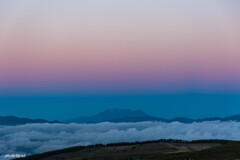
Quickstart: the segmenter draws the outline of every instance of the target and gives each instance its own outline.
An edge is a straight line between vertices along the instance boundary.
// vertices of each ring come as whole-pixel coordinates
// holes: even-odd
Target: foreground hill
[[[221,141],[215,140],[209,140],[195,141],[189,142],[177,140],[161,140],[157,141],[140,142],[132,143],[124,143],[103,145],[99,145],[83,147],[74,147],[66,149],[54,151],[23,158],[20,160],[147,160],[171,160],[175,159],[182,160],[188,159],[205,160],[215,159],[220,157],[224,158],[222,160],[228,159],[229,160],[233,159],[240,158],[239,150],[240,148],[240,143],[238,142]]]
[[[190,152],[181,153],[165,154],[146,156],[145,158],[149,159],[162,160],[171,160],[175,159],[180,160],[190,160],[188,159],[195,160],[239,160],[240,158],[240,142],[232,142],[223,145],[210,148],[205,150]]]

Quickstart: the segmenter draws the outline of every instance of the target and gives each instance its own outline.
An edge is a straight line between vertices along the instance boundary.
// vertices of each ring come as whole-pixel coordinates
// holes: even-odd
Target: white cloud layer
[[[206,122],[187,124],[176,122],[171,123],[153,122],[127,123],[110,123],[88,124],[29,124],[17,126],[8,126],[0,127],[0,155],[22,153],[33,154],[74,146],[96,144],[102,144],[120,142],[128,142],[163,139],[170,139],[168,138],[190,140],[203,139],[217,139],[240,140],[240,122],[223,122],[215,121],[213,122]]]

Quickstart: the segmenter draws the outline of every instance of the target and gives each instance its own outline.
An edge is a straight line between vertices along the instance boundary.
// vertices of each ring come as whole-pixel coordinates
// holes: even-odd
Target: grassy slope
[[[240,159],[240,142],[232,142],[230,143],[208,149],[200,151],[191,152],[181,153],[168,154],[164,155],[160,155],[154,156],[154,155],[146,157],[146,158],[150,159],[161,160],[190,160],[188,159],[195,160],[233,160]]]
[[[150,142],[130,143],[114,144],[105,146],[101,145],[86,147],[75,147],[56,151],[48,152],[42,154],[30,156],[31,157],[24,158],[24,160],[40,160],[38,159],[45,160],[83,160],[125,160],[148,159],[162,159],[160,160],[169,159],[176,159],[172,157],[178,157],[183,158],[187,156],[193,156],[186,154],[179,154],[185,152],[196,153],[193,151],[197,151],[213,147],[220,146],[221,141],[217,142],[213,141],[189,142],[191,143],[185,142],[154,141]],[[201,152],[195,152],[199,154]],[[178,154],[172,154],[177,152]]]

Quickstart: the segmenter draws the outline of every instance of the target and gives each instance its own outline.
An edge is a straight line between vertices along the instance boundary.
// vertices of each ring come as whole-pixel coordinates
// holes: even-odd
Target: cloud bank
[[[190,140],[203,139],[217,139],[240,140],[240,122],[224,122],[214,121],[212,122],[206,122],[187,124],[176,122],[171,123],[155,122],[125,123],[110,123],[88,124],[29,124],[17,126],[8,126],[0,127],[0,155],[21,153],[34,154],[79,145],[103,144],[119,142],[128,142],[152,140],[163,139],[170,139],[168,138]]]

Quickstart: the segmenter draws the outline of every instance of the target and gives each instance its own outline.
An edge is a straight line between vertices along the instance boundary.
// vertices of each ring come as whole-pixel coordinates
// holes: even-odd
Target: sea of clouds
[[[0,156],[3,156],[7,154],[33,154],[80,145],[103,144],[119,142],[130,142],[151,140],[164,139],[182,139],[186,140],[209,139],[217,139],[240,140],[240,122],[227,122],[213,121],[211,122],[206,122],[186,124],[177,122],[168,123],[158,122],[121,123],[110,123],[88,124],[30,124],[15,126],[4,126],[0,127]]]

